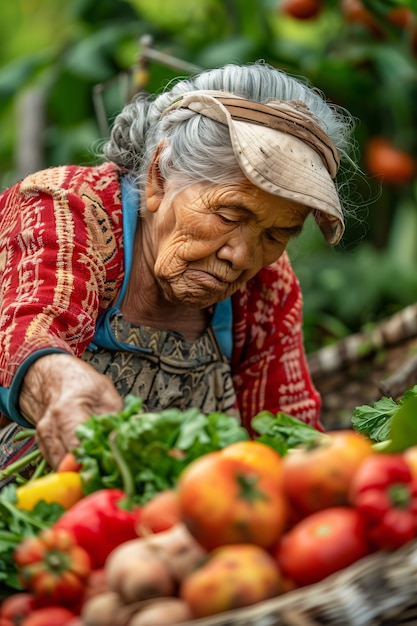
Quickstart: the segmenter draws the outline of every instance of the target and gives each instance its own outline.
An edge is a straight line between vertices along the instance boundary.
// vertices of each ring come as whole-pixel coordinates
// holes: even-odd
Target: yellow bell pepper
[[[67,510],[84,496],[79,472],[67,471],[68,472],[52,473],[28,482],[16,490],[17,500],[16,506],[21,509],[31,511],[39,501],[44,501],[48,503],[58,503]]]

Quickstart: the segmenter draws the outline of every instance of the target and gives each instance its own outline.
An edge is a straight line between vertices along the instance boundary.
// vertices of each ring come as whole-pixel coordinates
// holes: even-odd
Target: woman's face
[[[151,251],[156,279],[164,295],[170,302],[205,308],[225,299],[231,295],[263,267],[276,261],[284,251],[290,238],[299,233],[310,210],[293,202],[271,195],[246,181],[235,184],[194,184],[175,194],[172,188],[165,188],[164,194],[152,193],[147,196],[148,219],[151,215]]]

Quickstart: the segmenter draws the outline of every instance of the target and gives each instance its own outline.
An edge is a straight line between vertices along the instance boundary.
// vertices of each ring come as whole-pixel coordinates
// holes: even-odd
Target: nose
[[[216,256],[221,260],[229,262],[232,268],[240,271],[249,270],[253,268],[255,261],[255,257],[257,246],[259,246],[259,237],[247,230],[243,231],[241,230],[229,238],[219,249]]]

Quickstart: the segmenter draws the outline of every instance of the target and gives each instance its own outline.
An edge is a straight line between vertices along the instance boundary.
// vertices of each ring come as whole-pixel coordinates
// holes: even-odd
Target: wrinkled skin
[[[307,208],[264,192],[247,181],[228,185],[194,184],[177,193],[172,185],[163,185],[160,181],[151,179],[147,186],[146,209],[142,216],[136,238],[135,256],[138,260],[132,270],[132,278],[121,310],[127,321],[165,328],[169,327],[181,331],[190,341],[199,336],[207,326],[207,308],[231,296],[263,267],[276,261],[283,253],[291,237],[299,233],[309,212]]]
[[[103,414],[120,411],[123,407],[123,402],[110,379],[98,373],[90,366],[74,356],[63,354],[51,354],[38,359],[29,369],[24,380],[20,396],[20,406],[23,416],[36,426],[38,444],[41,451],[52,467],[56,468],[66,452],[72,450],[78,443],[75,433],[76,426],[85,421],[93,414]]]
[[[233,294],[263,267],[276,261],[283,253],[290,239],[301,231],[309,209],[260,190],[248,181],[228,185],[194,184],[180,191],[160,178],[156,161],[150,170],[146,191],[146,206],[142,210],[135,241],[135,258],[126,295],[121,306],[123,316],[127,322],[180,331],[188,341],[196,340],[205,330],[210,320],[209,307]],[[111,381],[75,357],[63,354],[54,354],[39,358],[29,369],[23,383],[20,398],[20,409],[27,420],[36,425],[39,447],[51,466],[56,468],[67,451],[71,451],[77,444],[75,428],[92,414],[102,414],[121,411],[123,403]]]

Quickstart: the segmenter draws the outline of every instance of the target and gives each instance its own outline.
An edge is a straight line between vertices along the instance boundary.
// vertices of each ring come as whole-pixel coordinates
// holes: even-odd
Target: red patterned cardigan
[[[29,176],[0,195],[0,413],[25,426],[18,410],[18,396],[22,378],[33,360],[52,351],[64,351],[80,357],[93,338],[97,317],[113,302],[122,285],[124,274],[124,239],[120,182],[120,172],[114,164],[108,163],[95,167],[64,166],[45,170]],[[262,270],[232,297],[233,322],[231,363],[234,383],[243,424],[247,426],[251,417],[264,409],[286,412],[321,430],[319,419],[320,397],[313,385],[308,370],[303,346],[302,325],[302,300],[298,282],[286,253],[276,263]]]

